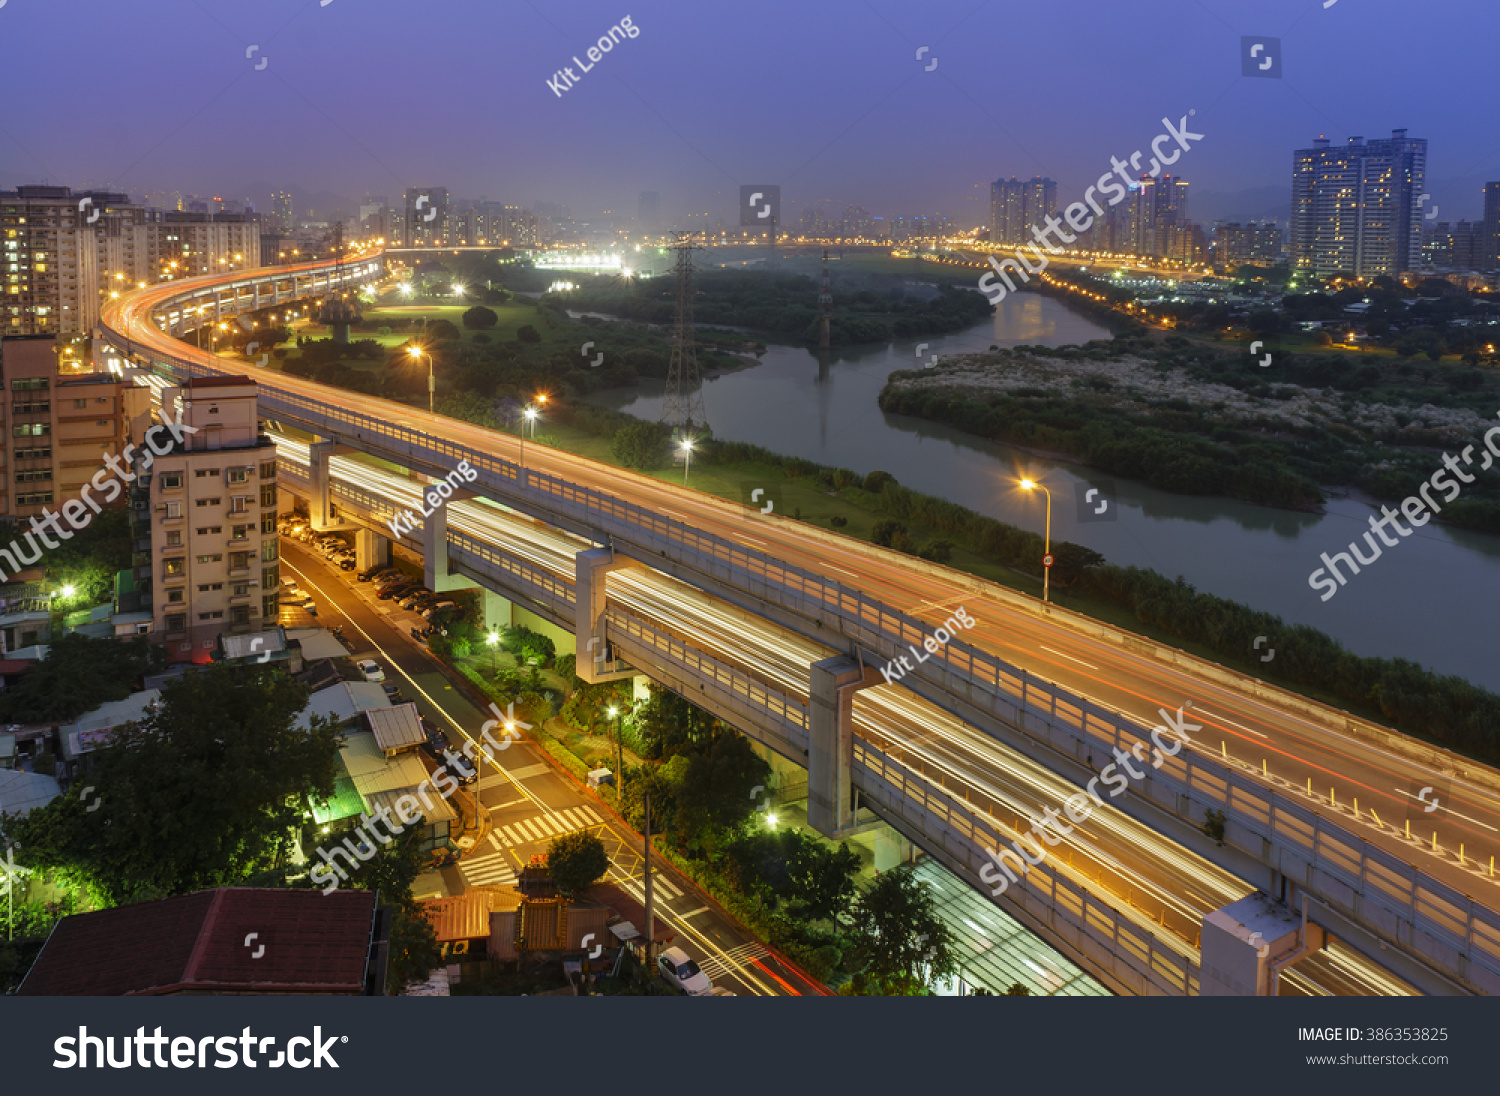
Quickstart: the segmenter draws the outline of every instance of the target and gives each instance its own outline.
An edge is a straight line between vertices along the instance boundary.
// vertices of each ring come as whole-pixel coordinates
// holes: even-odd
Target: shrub
[[[489,329],[495,327],[499,318],[497,313],[490,309],[481,305],[477,305],[462,313],[462,322],[464,327],[473,330]]]
[[[952,557],[954,546],[950,540],[940,539],[934,541],[918,552],[919,558],[942,564],[948,563]]]
[[[520,342],[527,343],[541,343],[541,335],[533,325],[528,324],[520,327],[517,332],[517,338]]]
[[[840,515],[835,515],[830,518],[830,525],[834,528],[844,528],[848,523],[848,519]]]
[[[909,544],[909,538],[905,524],[899,521],[886,519],[878,522],[873,526],[871,538],[872,542],[883,547],[898,547],[895,543],[898,536]]]
[[[886,485],[893,485],[897,483],[896,478],[888,472],[876,470],[869,473],[864,479],[863,488],[869,492],[879,494]]]

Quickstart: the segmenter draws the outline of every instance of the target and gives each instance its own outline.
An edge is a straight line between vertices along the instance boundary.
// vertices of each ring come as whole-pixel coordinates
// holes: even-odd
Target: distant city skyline
[[[659,2],[629,9],[640,35],[622,41],[561,97],[545,81],[622,16],[617,7],[586,0],[560,13],[519,5],[504,11],[466,0],[425,17],[400,0],[321,7],[298,0],[146,0],[76,21],[55,6],[16,1],[0,12],[4,33],[16,42],[68,37],[71,64],[64,80],[42,51],[21,51],[0,71],[0,92],[29,106],[0,126],[0,187],[42,183],[143,192],[166,189],[243,197],[260,188],[331,196],[354,205],[366,191],[397,196],[413,185],[442,185],[454,196],[533,206],[543,199],[572,207],[575,217],[634,216],[643,190],[659,194],[662,220],[676,224],[733,223],[738,184],[765,179],[783,186],[788,224],[816,202],[862,206],[877,216],[945,216],[959,229],[988,223],[988,183],[1003,176],[1055,178],[1061,206],[1077,198],[1103,162],[1156,133],[1162,117],[1194,110],[1207,138],[1189,170],[1198,222],[1288,216],[1290,156],[1321,135],[1340,145],[1350,136],[1404,128],[1429,140],[1428,188],[1447,221],[1483,217],[1482,184],[1500,176],[1500,126],[1485,105],[1486,46],[1500,30],[1500,11],[1469,10],[1459,19],[1413,19],[1403,0],[1367,0],[1325,8],[1314,0],[1140,0],[1129,17],[1097,0],[1018,8],[979,4],[795,6],[774,0],[727,34],[717,13]],[[1280,36],[1285,53],[1277,80],[1240,75],[1241,35]],[[398,60],[399,79],[377,91],[350,75],[379,58]],[[172,72],[172,80],[120,80],[120,41],[143,22],[154,34],[130,36],[131,72]],[[436,32],[461,20],[476,33],[439,35],[440,48],[411,48],[425,18]],[[1412,56],[1443,56],[1443,73],[1421,81],[1404,76]],[[493,65],[497,33],[517,60]],[[1064,26],[1089,26],[1106,33],[1070,36]]]

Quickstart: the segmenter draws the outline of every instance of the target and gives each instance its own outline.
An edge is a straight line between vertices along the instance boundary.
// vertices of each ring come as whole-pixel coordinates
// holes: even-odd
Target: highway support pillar
[[[882,682],[881,674],[858,658],[840,655],[813,663],[810,669],[809,740],[807,817],[809,825],[828,838],[838,837],[853,827],[856,814],[852,799],[852,703],[854,692]]]
[[[1323,927],[1308,920],[1305,895],[1300,917],[1287,906],[1259,891],[1206,915],[1202,925],[1199,996],[1277,996],[1279,979],[1283,971],[1308,954],[1327,945],[1327,932]]]
[[[329,464],[331,457],[338,453],[353,451],[333,440],[323,440],[309,444],[309,482],[310,486],[309,509],[311,527],[316,531],[341,530],[351,527],[339,519],[331,499],[331,477]]]
[[[371,529],[359,528],[355,535],[356,568],[362,572],[376,567],[389,565],[391,561],[391,542],[389,538]]]
[[[421,509],[430,512],[418,515],[422,525],[422,536],[424,567],[424,586],[436,593],[452,590],[473,588],[478,585],[473,579],[449,573],[447,551],[447,502],[474,497],[474,493],[463,488],[451,488],[451,495],[446,499],[433,486],[427,486],[421,503]]]
[[[633,564],[628,558],[616,556],[611,548],[596,548],[579,552],[576,557],[575,606],[576,674],[590,684],[619,680],[633,676],[634,671],[617,659],[609,643],[605,628],[606,585],[605,578],[609,571]]]

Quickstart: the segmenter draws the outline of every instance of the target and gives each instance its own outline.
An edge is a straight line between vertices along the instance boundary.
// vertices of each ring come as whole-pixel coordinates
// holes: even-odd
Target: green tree
[[[882,874],[857,902],[854,915],[856,939],[867,961],[867,973],[883,980],[899,980],[922,986],[952,976],[958,969],[952,950],[956,940],[938,914],[936,902],[927,884],[917,879],[909,866],[902,866]]]
[[[542,342],[540,332],[533,325],[527,324],[520,327],[517,331],[517,338],[519,342],[535,344]]]
[[[287,849],[293,827],[300,823],[308,795],[332,796],[341,735],[333,724],[314,718],[308,731],[295,725],[309,697],[309,688],[276,668],[212,664],[167,685],[160,700],[140,722],[117,727],[110,740],[94,752],[94,766],[80,795],[65,795],[19,820],[6,819],[6,835],[27,867],[70,870],[114,904],[237,883],[272,866]]]
[[[653,760],[661,760],[686,751],[693,746],[707,743],[715,731],[718,720],[670,690],[652,683],[649,687],[650,697],[638,710],[636,725],[637,736],[646,757]]]
[[[679,829],[684,835],[712,841],[713,835],[739,827],[755,813],[758,802],[755,790],[770,783],[770,765],[755,752],[749,740],[731,727],[723,726],[711,739],[706,748],[688,755],[688,768],[678,795]]]
[[[548,867],[551,878],[561,894],[571,897],[586,889],[605,875],[609,867],[609,859],[602,841],[594,832],[578,831],[555,838],[548,849]]]
[[[611,442],[611,453],[614,458],[629,468],[647,472],[659,468],[666,462],[670,445],[670,428],[664,423],[630,422],[620,427],[615,433]]]
[[[122,641],[112,638],[91,638],[74,631],[51,643],[46,658],[33,666],[14,687],[0,694],[0,721],[24,723],[65,722],[110,701],[126,699],[145,673],[160,667],[163,661],[162,649],[151,647],[143,637]]]
[[[497,313],[491,309],[481,305],[477,305],[463,312],[461,319],[464,327],[473,330],[485,330],[495,327],[499,318]]]
[[[848,910],[856,892],[854,877],[860,866],[859,856],[844,842],[836,849],[801,832],[789,831],[798,839],[791,845],[788,868],[792,885],[791,898],[799,903],[805,916],[812,920],[836,920]]]

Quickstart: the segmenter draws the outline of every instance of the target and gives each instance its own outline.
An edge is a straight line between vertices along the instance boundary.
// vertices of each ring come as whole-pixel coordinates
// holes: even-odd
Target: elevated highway
[[[479,473],[473,492],[575,539],[572,575],[577,580],[588,545],[691,587],[745,621],[780,630],[802,674],[832,656],[876,668],[917,646],[960,604],[979,622],[892,685],[857,693],[853,713],[882,692],[925,704],[986,748],[958,765],[919,754],[930,734],[860,722],[842,739],[836,710],[831,744],[814,681],[798,690],[761,667],[704,659],[705,648],[732,638],[621,611],[611,572],[601,604],[586,609],[596,635],[637,666],[705,697],[719,677],[734,723],[790,757],[803,750],[814,787],[830,788],[832,829],[850,817],[840,778],[885,819],[977,884],[992,851],[1013,840],[1013,821],[1032,819],[1092,778],[1115,750],[1146,742],[1159,710],[1189,709],[1204,728],[1190,748],[1147,774],[1107,808],[1205,865],[1287,902],[1314,897],[1339,939],[1356,939],[1429,992],[1490,992],[1500,987],[1500,922],[1485,857],[1500,830],[1493,774],[1294,696],[969,576],[540,446],[529,446],[523,468],[516,437],[277,373],[259,372],[263,416],[327,441],[308,451],[308,490],[344,491],[339,505],[380,519],[392,503],[328,475],[335,450],[364,452],[438,478],[466,459]],[[1123,909],[1061,868],[1054,854],[1007,891],[1001,902],[1125,992],[1185,993],[1193,990],[1192,906],[1169,911],[1166,895],[1181,903],[1187,880],[1162,878],[1154,931]],[[175,341],[165,330],[208,290],[222,313],[252,308],[291,277],[328,275],[331,263],[154,287],[115,301],[104,313],[104,334],[124,353],[168,378],[247,370]],[[559,585],[558,573],[455,526],[446,530],[446,552],[455,567],[513,592],[524,580],[552,620],[579,621],[578,602]],[[1441,782],[1449,798],[1411,841],[1402,827],[1414,790]],[[1053,781],[997,794],[997,773],[1024,760]],[[1205,837],[1204,822],[1223,814],[1223,844]],[[355,277],[378,277],[379,259],[371,257]]]

